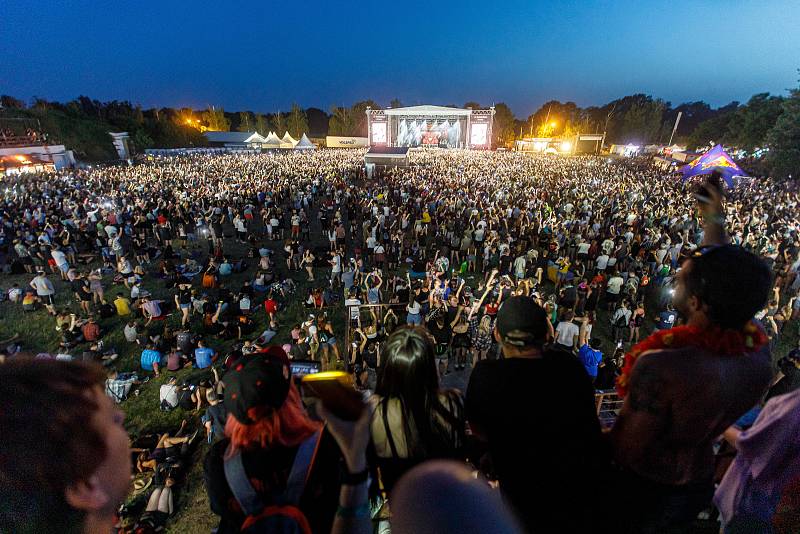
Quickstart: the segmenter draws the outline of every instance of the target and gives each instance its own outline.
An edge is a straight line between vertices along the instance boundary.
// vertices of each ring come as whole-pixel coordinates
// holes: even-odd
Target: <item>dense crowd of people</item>
[[[800,470],[800,349],[778,355],[795,336],[800,306],[798,190],[794,183],[745,178],[723,193],[707,184],[699,203],[692,187],[641,160],[424,149],[411,154],[411,166],[384,169],[368,179],[361,150],[324,150],[289,154],[190,155],[147,158],[130,167],[103,167],[24,176],[5,182],[0,212],[0,264],[12,282],[2,295],[23,314],[50,315],[59,350],[48,350],[18,336],[4,341],[0,399],[13,398],[13,409],[0,413],[0,435],[14,437],[0,460],[2,496],[11,481],[25,481],[0,512],[0,530],[23,531],[17,522],[56,508],[62,521],[110,522],[122,531],[157,532],[175,511],[174,493],[204,440],[205,483],[211,510],[220,517],[218,533],[280,531],[288,520],[312,532],[459,532],[466,517],[475,528],[491,520],[503,532],[688,532],[699,516],[720,516],[725,532],[769,532],[782,526]],[[180,427],[133,439],[126,463],[117,434],[128,397],[158,387],[158,410],[183,410],[188,417]],[[354,422],[314,400],[302,386],[301,372],[338,369],[350,374],[367,407]],[[32,443],[54,444],[65,456],[16,463]],[[597,392],[619,400],[611,420],[600,420]],[[75,447],[64,432],[87,427],[91,447]],[[52,400],[37,401],[46,391],[65,399],[57,421],[49,420]],[[116,507],[129,491],[132,472],[140,506]],[[416,493],[437,496],[437,506],[412,506]],[[34,435],[21,432],[22,420],[42,420]],[[27,523],[31,532],[46,532],[49,517]]]

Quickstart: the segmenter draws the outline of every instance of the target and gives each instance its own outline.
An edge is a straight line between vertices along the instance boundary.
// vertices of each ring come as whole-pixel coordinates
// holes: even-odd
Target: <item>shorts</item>
[[[54,304],[54,300],[53,295],[39,295],[39,298],[46,304],[52,305]]]
[[[406,320],[407,324],[412,325],[421,325],[422,323],[422,319],[421,314],[417,313],[413,314],[408,312]]]
[[[191,303],[180,303],[180,308],[183,309],[188,309],[191,307]]]
[[[67,273],[69,270],[69,265],[68,263],[65,263],[58,265],[59,270],[63,273]]]
[[[448,350],[448,345],[440,343],[435,346],[435,356],[438,361],[446,361],[449,359]]]
[[[470,340],[468,334],[464,333],[462,334],[457,334],[453,337],[452,344],[453,348],[470,348]]]
[[[607,301],[612,303],[616,303],[619,299],[620,298],[620,294],[615,294],[608,292],[606,292]]]

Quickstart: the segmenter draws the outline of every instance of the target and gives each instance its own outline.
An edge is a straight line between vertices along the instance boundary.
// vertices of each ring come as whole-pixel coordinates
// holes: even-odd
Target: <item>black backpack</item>
[[[285,492],[281,494],[272,494],[266,503],[252,486],[245,471],[241,451],[229,456],[226,452],[224,463],[225,478],[235,498],[246,516],[240,531],[249,534],[312,534],[311,527],[305,515],[298,506],[315,458],[322,431],[317,431],[299,446],[288,478]]]
[[[116,309],[113,305],[108,303],[105,303],[100,305],[99,313],[101,318],[108,318],[116,316]]]

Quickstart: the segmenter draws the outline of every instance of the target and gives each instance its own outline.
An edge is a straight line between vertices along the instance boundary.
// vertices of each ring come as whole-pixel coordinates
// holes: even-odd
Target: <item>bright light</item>
[[[571,150],[572,146],[570,142],[566,141],[565,141],[560,144],[560,150],[563,152],[568,152]]]
[[[558,125],[557,124],[554,120],[553,123],[552,121],[550,125],[553,129],[554,128]]]
[[[535,151],[541,151],[545,149],[546,147],[546,142],[537,141],[533,143],[533,147]]]

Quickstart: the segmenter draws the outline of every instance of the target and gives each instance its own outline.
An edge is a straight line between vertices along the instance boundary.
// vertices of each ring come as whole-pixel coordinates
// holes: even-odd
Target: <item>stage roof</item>
[[[422,105],[418,106],[414,106],[388,109],[384,110],[385,115],[429,115],[452,116],[466,116],[471,114],[472,110],[467,109],[453,108],[441,106],[427,105]]]

